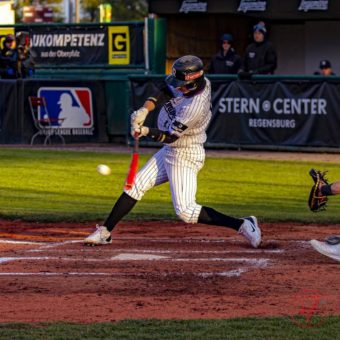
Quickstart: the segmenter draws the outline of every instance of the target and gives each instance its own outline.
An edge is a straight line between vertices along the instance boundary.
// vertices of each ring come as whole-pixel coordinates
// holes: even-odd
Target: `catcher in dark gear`
[[[313,180],[314,184],[311,189],[308,201],[308,205],[311,211],[316,212],[323,210],[325,210],[328,200],[328,196],[340,194],[340,180],[329,184],[327,179],[325,177],[326,171],[322,172],[314,169],[310,169],[309,173]]]
[[[308,205],[311,211],[318,212],[326,209],[326,205],[328,201],[328,197],[327,196],[332,194],[329,183],[325,177],[326,172],[322,172],[314,169],[310,169],[309,173],[313,180],[314,184],[311,189],[308,201]]]
[[[310,192],[308,203],[310,210],[314,212],[325,210],[328,200],[328,196],[332,195],[336,195],[340,194],[340,180],[336,181],[330,185],[325,177],[326,172],[322,172],[314,169],[311,169],[309,173],[313,180],[314,184]],[[311,246],[318,252],[335,260],[340,262],[340,235],[336,236],[330,236],[323,241],[316,240],[314,239],[310,241]]]

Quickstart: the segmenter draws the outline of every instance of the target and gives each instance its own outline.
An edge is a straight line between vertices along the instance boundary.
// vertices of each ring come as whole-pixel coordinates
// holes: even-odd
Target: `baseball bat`
[[[134,140],[134,144],[133,151],[132,155],[129,169],[125,183],[125,184],[124,188],[127,190],[131,189],[134,183],[136,174],[138,169],[139,151],[139,140],[138,136],[135,136]]]

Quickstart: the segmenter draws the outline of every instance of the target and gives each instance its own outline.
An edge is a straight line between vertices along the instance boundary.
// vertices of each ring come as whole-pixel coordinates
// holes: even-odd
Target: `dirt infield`
[[[339,232],[339,225],[325,226],[311,226],[299,224],[262,224],[264,236],[261,249],[252,249],[241,236],[230,230],[199,225],[192,226],[177,222],[121,222],[115,231],[113,244],[100,247],[85,247],[80,241],[91,231],[91,227],[77,224],[56,224],[0,221],[0,290],[0,322],[38,322],[49,321],[100,322],[125,319],[152,318],[165,319],[220,318],[255,316],[271,316],[294,315],[308,312],[319,315],[340,315],[339,263],[317,253],[312,249],[307,241],[313,238],[320,239]]]

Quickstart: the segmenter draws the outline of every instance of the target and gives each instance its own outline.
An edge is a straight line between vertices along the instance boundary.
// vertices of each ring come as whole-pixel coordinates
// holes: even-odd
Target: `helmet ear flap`
[[[190,91],[193,91],[197,89],[197,84],[198,86],[197,82],[191,82],[193,83],[189,83],[185,85],[186,89]]]

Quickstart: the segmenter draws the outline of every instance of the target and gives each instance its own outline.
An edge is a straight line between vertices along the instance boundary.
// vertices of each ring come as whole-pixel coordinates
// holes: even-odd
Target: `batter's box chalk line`
[[[116,272],[112,273],[98,272],[0,272],[0,277],[13,276],[53,276],[57,277],[74,276],[110,277],[143,277],[143,278],[147,275],[145,272],[141,273],[136,272],[130,273]],[[156,276],[167,277],[174,277],[194,276],[202,278],[216,277],[239,277],[243,273],[247,272],[249,270],[246,268],[240,268],[227,271],[215,272],[197,272],[199,273],[191,272],[158,272]],[[155,276],[155,273],[150,273],[149,276]]]
[[[43,244],[39,242],[27,241],[12,240],[0,239],[0,243],[3,244],[17,244],[21,245],[19,244],[26,245],[39,245]]]
[[[126,277],[138,277],[147,275],[152,276],[160,276],[164,277],[179,276],[194,276],[202,278],[217,277],[238,277],[243,273],[256,268],[265,268],[268,264],[270,260],[265,258],[254,259],[246,258],[195,258],[197,259],[184,258],[176,259],[165,256],[161,256],[152,254],[120,254],[109,259],[112,261],[159,261],[182,262],[207,262],[216,261],[247,264],[245,267],[222,271],[210,272],[170,272],[144,273],[139,273],[134,269],[133,273],[123,273],[83,272],[44,272],[42,271],[34,273],[16,272],[0,272],[0,276],[65,276],[106,276],[117,277],[121,276]],[[102,262],[107,262],[108,259],[80,258],[41,256],[37,257],[27,256],[22,256],[18,257],[0,257],[0,264],[18,261],[51,261],[55,260],[60,261]]]
[[[264,258],[260,258],[256,259],[252,258],[173,258],[164,256],[141,254],[136,254],[127,253],[123,254],[119,254],[108,259],[106,258],[73,257],[42,256],[30,256],[8,257],[0,257],[0,264],[2,263],[18,261],[43,261],[47,260],[66,261],[97,262],[118,261],[157,261],[180,262],[236,262],[236,263],[240,262],[249,263],[258,266],[262,266],[267,265],[270,261],[270,259]]]

